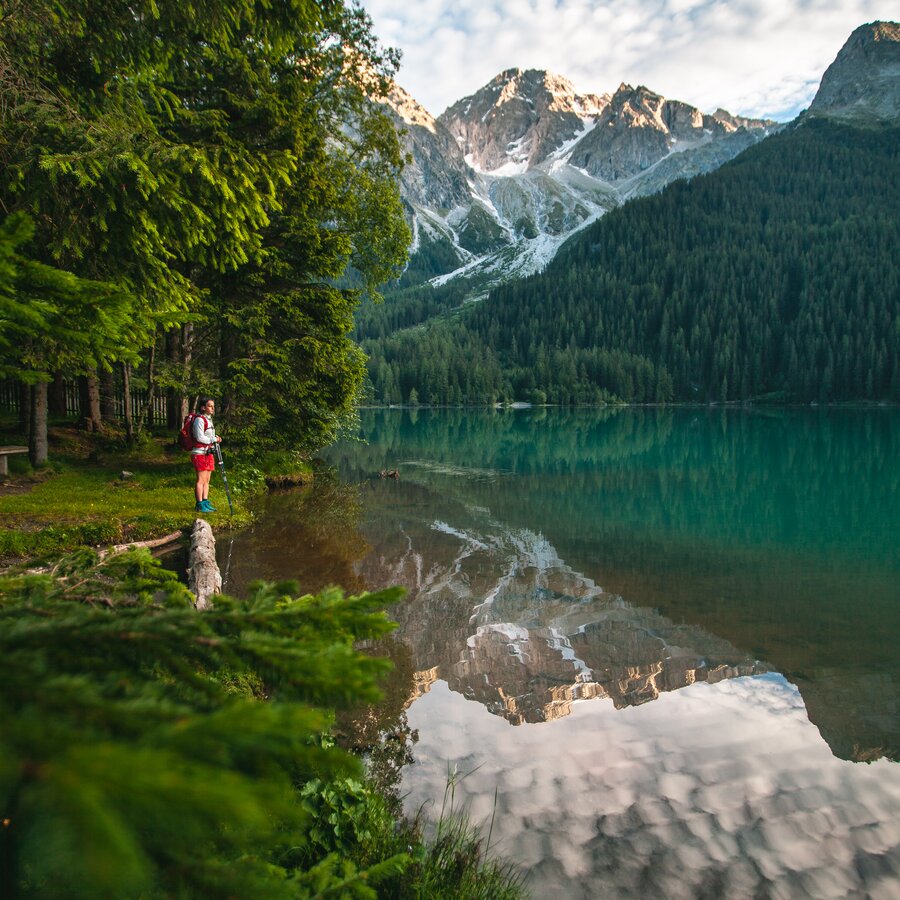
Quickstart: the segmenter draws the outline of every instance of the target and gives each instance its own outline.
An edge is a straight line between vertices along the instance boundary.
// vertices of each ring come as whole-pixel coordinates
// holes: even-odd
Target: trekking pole
[[[229,503],[230,514],[233,515],[233,507],[225,467],[224,461],[219,443],[217,442],[213,444],[213,450],[217,460],[221,468],[221,472],[226,491],[226,495]]]

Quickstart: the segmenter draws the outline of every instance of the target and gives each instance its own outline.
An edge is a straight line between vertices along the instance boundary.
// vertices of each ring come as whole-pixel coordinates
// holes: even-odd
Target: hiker
[[[197,474],[195,490],[197,512],[212,512],[216,510],[208,498],[210,478],[215,467],[214,444],[221,442],[221,438],[216,435],[212,419],[215,409],[215,402],[207,397],[201,397],[196,414],[191,425],[191,432],[194,444],[191,454],[192,462]]]

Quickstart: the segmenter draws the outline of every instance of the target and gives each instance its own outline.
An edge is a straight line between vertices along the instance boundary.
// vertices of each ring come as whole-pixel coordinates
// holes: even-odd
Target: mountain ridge
[[[783,127],[781,123],[735,115],[721,108],[707,114],[687,103],[662,96],[643,85],[620,84],[611,94],[579,93],[566,77],[544,70],[509,68],[435,117],[397,85],[386,104],[402,131],[404,146],[411,161],[401,178],[402,194],[414,235],[410,263],[401,285],[463,283],[470,299],[481,299],[492,286],[543,270],[567,239],[626,201],[658,192],[672,182],[710,172]],[[856,28],[824,74],[813,102],[798,119],[822,117],[859,123],[900,119],[900,25],[877,21]]]
[[[364,309],[356,334],[365,344],[376,398],[398,403],[412,394],[427,403],[518,401],[568,403],[762,400],[766,402],[896,401],[900,394],[900,363],[895,340],[899,314],[896,264],[900,111],[893,104],[900,87],[900,25],[871,22],[854,32],[824,76],[810,110],[721,169],[628,204],[608,217],[596,206],[584,234],[540,234],[549,251],[556,239],[567,246],[544,271],[525,279],[492,286],[473,298],[471,287],[458,277],[431,278],[431,284],[448,283],[440,292],[426,287],[398,297],[390,314]],[[664,97],[626,87],[618,101],[608,103],[609,115],[690,129],[700,125],[688,109],[666,110]],[[479,175],[505,205],[555,167],[596,186],[601,183],[565,160],[538,163],[522,175],[501,178]],[[651,177],[684,176],[684,169],[665,170],[688,154],[672,152],[608,194],[609,209],[620,204],[625,184],[653,194]],[[693,151],[712,154],[738,139],[757,143],[741,128]],[[473,253],[469,268],[476,273],[485,263]]]
[[[896,121],[900,118],[900,24],[887,21],[876,21],[859,26],[854,30],[822,77],[821,83],[808,111],[810,116],[822,116],[849,122]]]
[[[410,162],[401,178],[401,190],[414,234],[408,284],[430,279],[435,286],[460,278],[470,284],[472,297],[494,284],[541,270],[569,236],[632,197],[654,193],[673,180],[712,170],[776,128],[778,123],[735,116],[720,109],[708,115],[681,101],[670,100],[642,86],[620,85],[613,94],[579,94],[568,79],[542,69],[505,69],[480,89],[434,117],[397,84],[386,105],[400,128]]]

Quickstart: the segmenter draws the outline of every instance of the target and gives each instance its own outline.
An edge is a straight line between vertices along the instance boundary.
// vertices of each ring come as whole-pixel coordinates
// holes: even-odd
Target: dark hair
[[[200,396],[198,401],[198,405],[197,407],[198,411],[202,411],[205,407],[208,402],[214,398],[206,396]]]

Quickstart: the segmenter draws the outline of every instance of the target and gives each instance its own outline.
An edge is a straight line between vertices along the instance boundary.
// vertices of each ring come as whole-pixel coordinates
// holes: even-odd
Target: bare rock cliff
[[[809,115],[826,117],[855,122],[876,121],[900,122],[900,24],[893,22],[874,22],[859,27],[852,33],[834,61],[824,74],[818,91],[809,109]]]

